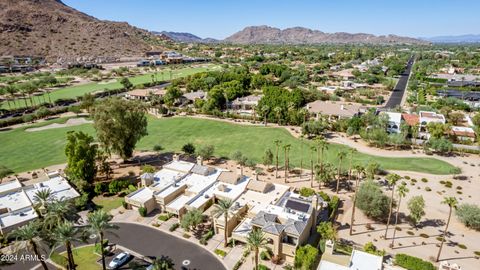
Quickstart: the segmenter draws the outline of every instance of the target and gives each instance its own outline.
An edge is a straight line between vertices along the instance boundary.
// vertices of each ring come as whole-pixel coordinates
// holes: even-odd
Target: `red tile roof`
[[[419,123],[419,116],[414,114],[402,114],[402,118],[403,118],[407,125],[412,126],[413,126]]]

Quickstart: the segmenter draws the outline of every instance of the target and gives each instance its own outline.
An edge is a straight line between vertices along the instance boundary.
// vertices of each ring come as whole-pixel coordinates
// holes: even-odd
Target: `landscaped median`
[[[283,128],[248,126],[226,123],[220,121],[181,117],[163,119],[149,118],[148,127],[148,135],[139,142],[137,149],[146,150],[152,150],[154,145],[159,143],[168,151],[181,151],[182,146],[188,143],[193,143],[196,147],[210,144],[215,146],[214,156],[229,156],[235,151],[240,149],[248,158],[260,163],[266,149],[276,150],[274,140],[282,140],[282,145],[291,144],[290,161],[291,166],[299,166],[302,154],[304,165],[309,163],[310,155],[309,148],[315,144],[310,141],[302,141],[293,137],[288,131]],[[31,132],[26,132],[24,127],[8,131],[0,132],[0,140],[2,144],[0,151],[0,163],[16,172],[20,172],[44,167],[65,162],[64,148],[66,141],[66,132],[72,130],[82,131],[91,134],[95,133],[91,124],[82,125]],[[360,164],[364,165],[371,161],[378,162],[382,169],[412,171],[436,174],[451,174],[455,168],[448,163],[434,158],[392,158],[369,155],[357,152],[353,154],[353,164]],[[340,151],[348,151],[349,147],[331,143],[325,153],[325,160],[334,164],[338,164],[337,155]],[[283,164],[283,155],[279,154],[279,162]],[[47,121],[41,124],[46,125],[52,123]]]
[[[102,257],[95,253],[95,249],[94,245],[88,245],[86,246],[80,247],[73,250],[74,261],[77,266],[76,270],[89,270],[102,269],[102,265],[96,262]],[[61,254],[53,252],[49,259],[59,266],[67,268],[68,262],[66,256],[66,252],[60,253]]]

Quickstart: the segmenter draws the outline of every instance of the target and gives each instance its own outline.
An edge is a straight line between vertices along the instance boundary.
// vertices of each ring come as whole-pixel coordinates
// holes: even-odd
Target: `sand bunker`
[[[85,119],[86,118],[71,118],[73,119],[68,119],[65,123],[61,124],[57,123],[53,123],[45,126],[33,128],[26,129],[25,131],[28,132],[32,132],[45,130],[52,129],[68,127],[73,126],[81,125],[91,123],[93,123],[93,121]]]

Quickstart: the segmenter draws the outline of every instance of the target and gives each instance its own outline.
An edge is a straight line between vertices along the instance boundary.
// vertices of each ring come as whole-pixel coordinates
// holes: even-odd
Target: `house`
[[[387,132],[390,133],[401,133],[401,129],[402,115],[401,113],[393,112],[384,112],[380,113],[383,114],[387,115],[389,120],[387,124]]]
[[[38,191],[48,189],[52,192],[52,199],[61,200],[67,200],[79,197],[80,195],[68,182],[65,178],[57,174],[48,174],[49,179],[45,181],[26,186],[24,186],[17,180],[7,182],[0,184],[0,233],[4,235],[4,234],[37,218],[38,215],[34,208],[36,202],[35,195]]]
[[[294,259],[296,248],[306,242],[312,231],[316,227],[318,215],[324,204],[320,202],[318,196],[313,196],[308,198],[304,198],[297,194],[290,191],[288,186],[259,181],[252,178],[248,184],[245,191],[234,203],[234,207],[227,225],[225,226],[223,217],[219,216],[214,220],[216,233],[220,233],[227,229],[227,235],[238,241],[245,243],[249,232],[255,229],[260,230],[265,233],[268,242],[268,246],[276,257],[292,260]]]
[[[251,95],[237,98],[233,101],[232,101],[230,105],[230,109],[236,113],[241,114],[252,115],[255,107],[256,107],[263,96],[263,95]]]
[[[342,254],[336,254],[334,251],[334,241],[328,240],[325,245],[325,252],[322,256],[322,258],[316,270],[383,270],[383,257],[372,254],[358,250],[353,250],[350,256]]]
[[[406,124],[412,127],[419,124],[419,116],[416,114],[412,114],[402,113],[402,118],[405,123]]]
[[[207,95],[208,94],[201,90],[197,90],[199,91],[185,93],[181,98],[181,103],[184,105],[193,103],[197,100],[202,99],[206,99]]]
[[[135,89],[125,93],[125,98],[131,100],[150,101],[152,97],[152,96],[156,96],[161,97],[165,95],[167,91],[162,87],[161,88],[157,88],[153,87],[155,88],[139,89]]]
[[[333,94],[337,89],[337,87],[333,86],[321,86],[323,87],[319,87],[318,90],[328,93],[329,93]]]
[[[306,108],[310,114],[314,116],[317,119],[319,119],[321,115],[325,115],[329,117],[329,119],[341,119],[350,118],[359,115],[365,111],[365,107],[359,104],[354,103],[325,101],[317,100],[306,105]]]
[[[445,124],[446,122],[444,115],[435,113],[435,112],[424,111],[420,111],[419,114],[419,137],[421,138],[428,139],[430,138],[430,134],[428,132],[427,127],[429,123],[438,123]]]
[[[449,133],[458,141],[467,141],[474,142],[476,137],[475,131],[470,127],[456,126],[452,126],[450,131]]]
[[[346,70],[337,71],[332,73],[332,76],[338,78],[345,80],[351,80],[355,79],[355,77],[352,73],[353,69],[344,69]]]

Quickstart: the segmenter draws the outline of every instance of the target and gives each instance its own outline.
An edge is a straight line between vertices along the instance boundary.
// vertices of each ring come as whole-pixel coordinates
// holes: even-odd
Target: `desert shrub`
[[[409,270],[436,270],[435,266],[431,263],[427,261],[422,260],[422,259],[404,254],[396,254],[395,257],[395,264]]]
[[[147,209],[145,207],[142,207],[138,208],[138,209],[140,216],[145,217],[147,214]]]
[[[421,233],[419,236],[423,238],[429,238],[429,235],[425,234],[426,233]]]
[[[428,179],[426,178],[422,178],[421,181],[425,183],[429,182],[428,181]]]
[[[363,211],[367,216],[376,219],[381,219],[385,218],[388,213],[389,209],[390,198],[384,194],[378,184],[370,180],[362,183],[357,193],[357,207]]]
[[[271,254],[267,251],[265,250],[260,253],[260,258],[263,260],[270,260],[271,256]]]
[[[462,249],[467,249],[467,247],[463,244],[458,244],[457,246]]]
[[[299,190],[299,194],[303,197],[309,197],[315,194],[315,190],[311,189],[312,188],[303,187]]]
[[[215,249],[214,252],[216,254],[223,258],[224,257],[226,256],[226,252],[223,250],[219,249]]]
[[[472,204],[462,204],[456,209],[456,214],[459,219],[464,225],[468,227],[476,230],[480,230],[480,207],[476,205]]]
[[[170,232],[172,232],[176,230],[180,225],[179,223],[175,223],[171,225],[169,229]]]
[[[162,221],[166,221],[170,219],[172,216],[170,213],[165,214],[159,215],[158,220]]]
[[[364,245],[363,249],[365,252],[376,255],[380,256],[384,256],[385,255],[385,251],[383,250],[378,250],[376,246],[371,242],[368,242]]]
[[[429,187],[425,187],[425,191],[430,192],[432,189]]]
[[[410,235],[414,235],[414,232],[412,231],[407,231],[407,234]]]
[[[297,249],[294,261],[294,265],[296,268],[303,269],[312,269],[316,262],[317,258],[319,252],[318,249],[308,244]]]
[[[259,264],[258,266],[258,270],[269,270],[271,269],[266,266],[262,264]]]

